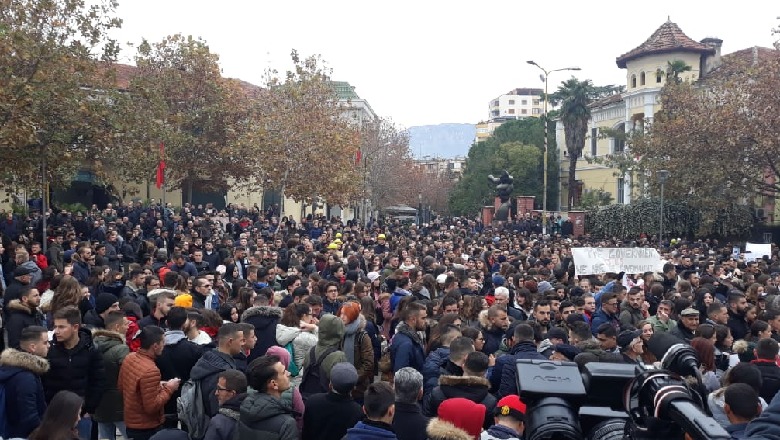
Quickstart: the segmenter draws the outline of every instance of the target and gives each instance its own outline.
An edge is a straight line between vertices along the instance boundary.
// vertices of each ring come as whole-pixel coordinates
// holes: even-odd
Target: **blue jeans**
[[[124,439],[127,439],[128,437],[126,433],[126,426],[124,422],[118,422],[98,422],[98,430],[99,440],[116,440],[116,431],[118,428],[121,434]]]

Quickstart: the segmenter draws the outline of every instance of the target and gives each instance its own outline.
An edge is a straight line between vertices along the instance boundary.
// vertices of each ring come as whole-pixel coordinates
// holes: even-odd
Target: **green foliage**
[[[731,205],[728,209],[710,210],[702,210],[685,202],[664,200],[664,237],[722,237],[743,236],[748,234],[753,224],[752,212],[749,207],[741,205]],[[643,234],[653,236],[658,234],[660,217],[660,199],[642,199],[628,204],[617,204],[588,210],[586,217],[586,231],[596,237],[636,238]]]
[[[607,191],[600,189],[585,191],[582,196],[579,208],[583,210],[588,211],[604,206],[610,205],[613,201],[612,195]]]
[[[526,195],[536,196],[536,203],[541,207],[543,190],[544,128],[542,118],[527,118],[505,123],[496,129],[492,136],[485,141],[474,144],[469,151],[463,176],[453,190],[449,200],[450,211],[455,215],[472,215],[484,206],[492,206],[495,195],[494,186],[487,181],[488,174],[497,174],[505,168],[514,178],[514,189],[513,196]],[[557,205],[558,193],[557,185],[558,177],[557,157],[555,145],[554,128],[548,126],[548,208],[552,209]]]

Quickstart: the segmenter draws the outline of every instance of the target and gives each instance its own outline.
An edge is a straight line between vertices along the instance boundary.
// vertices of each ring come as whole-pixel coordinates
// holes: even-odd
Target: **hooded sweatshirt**
[[[328,348],[336,348],[336,351],[329,354],[321,363],[321,369],[328,381],[330,380],[330,372],[334,364],[341,362],[347,362],[346,355],[340,349],[345,331],[345,327],[341,318],[334,315],[324,315],[319,324],[319,338],[314,350],[315,356],[318,360]],[[304,369],[308,367],[312,360],[311,360],[308,352],[304,362]]]
[[[219,373],[231,369],[236,369],[235,362],[231,356],[216,349],[205,352],[193,367],[190,374],[190,378],[194,381],[201,381],[203,395],[208,397],[206,408],[207,416],[212,417],[218,413],[219,405],[215,393],[217,385]]]

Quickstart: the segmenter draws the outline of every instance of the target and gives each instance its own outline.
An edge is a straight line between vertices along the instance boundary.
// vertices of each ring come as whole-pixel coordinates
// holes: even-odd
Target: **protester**
[[[393,430],[392,425],[395,413],[395,394],[391,386],[384,382],[377,382],[370,384],[364,396],[363,411],[365,415],[365,419],[356,423],[354,427],[350,428],[345,436],[345,440],[392,440],[397,438]]]
[[[127,438],[125,427],[122,395],[118,389],[118,384],[121,367],[130,350],[125,341],[125,336],[129,322],[121,311],[115,310],[105,315],[104,321],[105,329],[93,331],[93,339],[96,346],[101,353],[106,376],[106,388],[93,417],[98,423],[99,439],[115,440],[117,428],[121,433],[123,437]]]
[[[252,440],[256,438],[273,438],[281,440],[297,440],[299,436],[295,420],[292,416],[292,410],[284,405],[281,400],[281,394],[290,387],[289,373],[277,356],[265,355],[250,362],[247,372],[248,385],[253,389],[241,404],[239,421],[236,428],[235,440]]]
[[[0,385],[5,391],[5,408],[2,408],[6,426],[5,432],[0,432],[1,438],[27,437],[34,429],[40,425],[46,408],[46,402],[41,377],[49,371],[49,364],[46,358],[49,348],[49,344],[47,331],[44,327],[36,326],[29,326],[22,330],[19,339],[20,350],[9,348],[5,349],[0,356]]]
[[[509,395],[499,400],[493,410],[494,424],[481,433],[480,440],[519,440],[523,438],[526,408],[526,404],[516,395]]]
[[[302,440],[341,440],[346,434],[348,429],[352,427],[362,419],[363,413],[360,405],[353,400],[353,392],[359,380],[359,374],[353,365],[349,362],[336,363],[331,370],[330,379],[330,392],[312,395],[306,402],[306,411],[304,416]]]
[[[243,401],[247,395],[247,380],[246,376],[242,371],[234,370],[227,370],[219,374],[216,391],[215,392],[219,405],[219,409],[217,414],[211,418],[203,440],[233,440],[235,428],[240,417],[240,408]]]
[[[58,392],[53,396],[40,424],[27,438],[29,440],[46,440],[59,439],[76,440],[83,437],[79,436],[77,426],[83,409],[84,399],[75,393],[65,390]]]
[[[392,427],[396,435],[399,440],[425,440],[427,437],[425,431],[430,419],[423,415],[419,403],[423,395],[423,376],[417,371],[409,367],[405,367],[395,373],[393,382],[395,394],[395,415],[392,423]]]
[[[221,327],[217,336],[218,344],[217,348],[204,352],[193,367],[190,373],[190,379],[200,382],[200,386],[203,394],[206,398],[205,406],[206,416],[212,417],[218,413],[219,405],[215,392],[216,392],[219,373],[236,368],[234,357],[241,352],[241,348],[245,343],[244,333],[238,324],[228,323]]]
[[[156,326],[150,325],[142,330],[140,335],[141,345],[138,351],[126,356],[119,373],[118,391],[122,394],[125,409],[124,418],[127,436],[134,440],[148,440],[161,428],[165,419],[164,414],[164,408],[165,404],[179,387],[181,380],[177,378],[166,381],[161,381],[161,374],[155,363],[155,359],[162,353],[164,346],[164,330]]]

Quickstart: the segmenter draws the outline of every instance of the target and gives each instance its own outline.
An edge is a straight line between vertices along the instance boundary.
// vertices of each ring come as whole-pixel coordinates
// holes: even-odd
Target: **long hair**
[[[71,276],[64,276],[55,290],[50,305],[50,311],[53,313],[65,307],[72,306],[78,307],[83,297],[81,285],[75,277]]]
[[[28,440],[72,440],[79,437],[74,433],[74,429],[78,421],[84,399],[72,392],[64,390],[55,394],[43,416],[40,426],[29,435]]]
[[[280,324],[285,325],[283,326],[298,328],[300,324],[301,318],[306,315],[310,313],[310,306],[305,303],[291,303],[284,309]]]
[[[704,367],[704,371],[715,371],[714,346],[713,342],[711,340],[700,337],[696,337],[691,340],[691,346],[695,351],[700,364]]]

